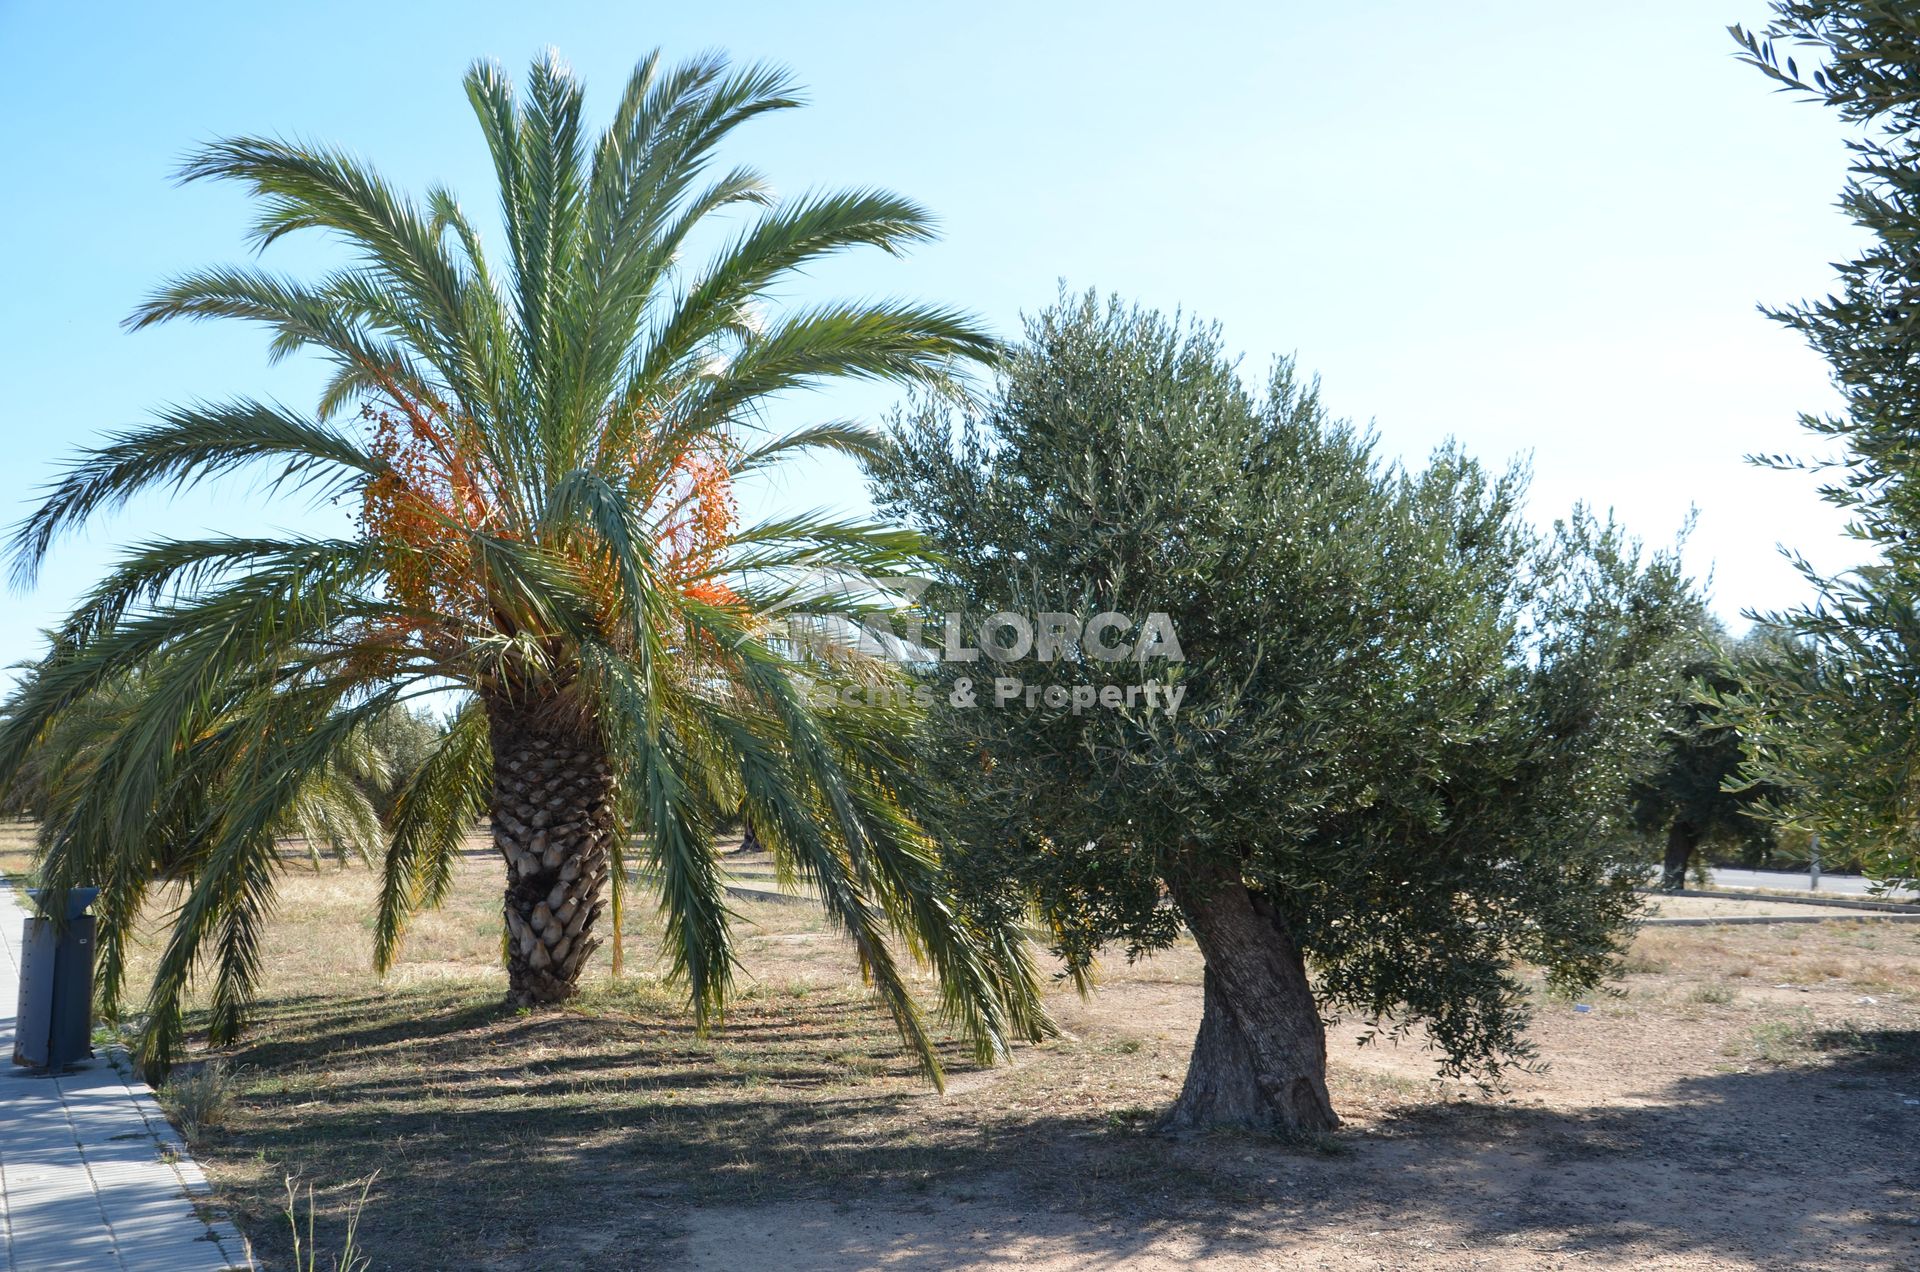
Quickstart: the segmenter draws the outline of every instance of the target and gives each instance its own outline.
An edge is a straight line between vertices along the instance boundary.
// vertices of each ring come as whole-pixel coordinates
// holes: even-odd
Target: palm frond
[[[767,440],[741,452],[730,468],[736,476],[757,470],[809,450],[823,450],[841,453],[863,461],[874,461],[886,454],[891,444],[884,432],[852,421],[835,421],[804,427]]]
[[[104,444],[82,451],[37,510],[16,528],[9,546],[16,585],[31,586],[50,546],[61,534],[153,487],[184,489],[247,465],[265,461],[279,462],[270,484],[275,489],[320,481],[327,491],[346,481],[379,474],[385,465],[347,436],[264,403],[242,400],[233,403],[169,410],[154,424],[113,434]]]

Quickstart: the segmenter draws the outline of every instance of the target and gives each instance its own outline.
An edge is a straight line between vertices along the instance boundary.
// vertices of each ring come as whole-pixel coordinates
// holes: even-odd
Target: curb
[[[1656,896],[1682,896],[1712,898],[1886,912],[1920,917],[1920,905],[1871,897],[1847,899],[1831,895],[1823,896],[1713,889],[1683,889],[1676,892],[1665,892],[1650,888],[1646,894]]]
[[[180,1181],[182,1195],[192,1203],[210,1239],[226,1263],[227,1272],[255,1272],[250,1245],[222,1210],[212,1205],[213,1187],[181,1134],[166,1116],[150,1086],[138,1076],[129,1053],[116,1043],[105,1048],[105,1061],[117,1072],[152,1136]]]
[[[1786,915],[1768,916],[1752,915],[1676,918],[1654,918],[1638,920],[1638,927],[1800,924],[1844,922],[1889,923],[1920,923],[1920,913],[1886,913],[1869,911],[1828,915]]]
[[[108,1040],[95,1045],[92,1059],[40,1080],[9,1072],[7,1100],[0,1103],[0,1123],[20,1137],[4,1141],[9,1158],[5,1190],[6,1223],[0,1223],[0,1268],[110,1267],[134,1270],[194,1268],[196,1272],[256,1272],[249,1244],[227,1216],[215,1208],[211,1184],[123,1048]],[[10,923],[25,915],[10,886],[0,885],[0,923]],[[18,968],[11,939],[6,937],[0,967]],[[12,1174],[16,1160],[34,1167],[17,1180]]]

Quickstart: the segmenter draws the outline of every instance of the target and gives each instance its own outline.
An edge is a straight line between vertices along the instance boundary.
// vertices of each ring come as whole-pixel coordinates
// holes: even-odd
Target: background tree
[[[312,417],[251,400],[177,408],[81,453],[12,541],[19,579],[29,582],[54,540],[143,489],[182,487],[243,468],[358,508],[353,536],[162,540],[138,546],[77,608],[0,731],[0,779],[11,778],[62,719],[111,683],[139,686],[75,814],[49,830],[43,872],[55,890],[92,880],[142,891],[171,847],[156,831],[153,810],[196,788],[223,794],[197,809],[196,853],[158,965],[142,1047],[150,1070],[164,1065],[180,1036],[180,994],[203,955],[214,963],[213,1041],[227,1041],[244,1018],[280,857],[273,838],[313,774],[395,705],[452,689],[467,701],[395,800],[374,935],[377,965],[391,964],[411,913],[444,897],[461,838],[484,812],[503,860],[511,994],[522,1003],[552,1003],[574,992],[632,830],[664,908],[667,953],[703,1027],[714,1020],[731,987],[733,947],[712,829],[743,814],[782,864],[814,886],[918,1057],[936,1074],[933,1048],[894,951],[907,948],[936,970],[946,1010],[985,1056],[1038,1019],[1015,935],[982,930],[942,888],[938,848],[905,802],[915,790],[902,711],[803,693],[825,675],[884,677],[878,665],[807,669],[784,654],[759,617],[818,566],[840,564],[883,576],[907,559],[911,536],[811,517],[738,525],[732,482],[809,446],[870,451],[871,433],[838,423],[772,437],[755,423],[769,394],[844,377],[926,383],[995,347],[966,316],[904,303],[834,303],[777,311],[768,298],[810,263],[862,244],[897,253],[932,234],[923,210],[886,192],[821,193],[778,202],[753,171],[716,167],[719,144],[741,123],[797,104],[789,77],[764,66],[734,71],[717,55],[672,68],[646,58],[621,93],[605,132],[588,135],[579,86],[554,57],[534,64],[522,100],[495,65],[475,64],[464,84],[497,173],[504,259],[484,252],[478,228],[446,189],[412,201],[344,151],[266,138],[225,139],[196,153],[184,177],[237,181],[259,198],[256,245],[319,229],[344,246],[352,263],[308,282],[246,266],[206,269],[167,283],[131,321],[236,317],[266,325],[276,354],[317,354],[333,371]],[[751,213],[705,260],[692,252],[729,208]]]
[[[1662,753],[1656,768],[1633,788],[1634,816],[1643,833],[1665,839],[1661,887],[1672,892],[1682,889],[1697,852],[1708,844],[1737,846],[1750,858],[1764,858],[1778,837],[1766,809],[1780,802],[1778,789],[1744,781],[1742,774],[1748,751],[1741,734],[1712,704],[1744,690],[1755,663],[1772,653],[1773,644],[1763,631],[1738,643],[1729,641],[1716,625],[1705,632],[1696,653],[1683,668]]]
[[[1309,1132],[1338,1124],[1326,1092],[1323,1012],[1355,1012],[1395,1036],[1425,1025],[1450,1071],[1493,1075],[1530,1052],[1521,1034],[1528,999],[1514,962],[1539,963],[1555,986],[1592,986],[1608,973],[1638,878],[1626,788],[1654,753],[1664,699],[1699,609],[1669,556],[1644,557],[1612,527],[1578,513],[1541,540],[1520,517],[1521,475],[1489,473],[1450,447],[1416,471],[1379,462],[1368,437],[1328,417],[1315,388],[1283,361],[1258,396],[1243,385],[1215,335],[1088,297],[1063,302],[1034,321],[989,401],[966,408],[933,402],[897,421],[898,451],[875,469],[876,500],[924,529],[945,567],[927,608],[1170,615],[1185,659],[1103,662],[1077,643],[1056,663],[944,663],[942,694],[977,692],[981,706],[944,712],[928,760],[959,795],[953,866],[966,887],[1011,909],[1036,901],[1067,968],[1084,976],[1110,941],[1133,957],[1167,946],[1185,923],[1205,958],[1204,1016],[1172,1124],[1249,1123]],[[1179,686],[1180,710],[991,706],[989,676],[1016,674],[1043,684]]]
[[[1802,424],[1838,452],[1812,462],[1781,456],[1755,457],[1765,465],[1821,471],[1823,498],[1847,513],[1851,530],[1877,557],[1862,569],[1829,578],[1798,562],[1818,598],[1811,605],[1760,617],[1792,634],[1797,651],[1726,706],[1754,749],[1745,775],[1797,792],[1787,823],[1820,832],[1824,843],[1858,858],[1882,881],[1920,879],[1920,714],[1915,597],[1920,595],[1920,456],[1912,442],[1920,428],[1920,326],[1913,307],[1920,271],[1912,245],[1920,238],[1920,11],[1901,0],[1798,0],[1772,4],[1772,20],[1760,33],[1731,28],[1744,59],[1786,89],[1820,102],[1859,132],[1847,142],[1854,159],[1839,205],[1868,238],[1857,257],[1840,265],[1840,290],[1824,299],[1765,312],[1801,334],[1828,362],[1845,408],[1831,415],[1802,414]]]
[[[368,792],[382,822],[391,822],[396,811],[399,796],[438,748],[446,732],[445,726],[424,709],[412,709],[396,703],[372,719],[368,726],[369,741],[382,760],[382,770],[368,781]]]

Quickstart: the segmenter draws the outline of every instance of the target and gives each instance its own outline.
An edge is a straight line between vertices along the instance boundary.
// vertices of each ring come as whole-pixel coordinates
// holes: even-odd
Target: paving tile
[[[16,1199],[39,1192],[68,1190],[77,1182],[89,1182],[89,1175],[84,1161],[76,1156],[69,1158],[44,1157],[40,1158],[10,1154],[0,1164],[0,1171],[9,1197]]]
[[[21,1272],[119,1272],[126,1266],[120,1259],[110,1235],[40,1239],[30,1235],[14,1241],[12,1252],[13,1266]]]
[[[205,1223],[191,1199],[211,1190],[146,1088],[102,1057],[74,1072],[56,1077],[35,1077],[7,1066],[0,1074],[0,1272],[216,1272],[247,1267],[244,1242],[228,1222]],[[20,924],[10,890],[0,883],[0,1006],[12,1011]],[[13,1015],[0,1016],[0,1067],[10,1055]]]
[[[142,1248],[136,1261],[130,1260],[127,1265],[129,1272],[208,1272],[209,1268],[225,1267],[224,1261],[209,1243],[203,1241],[195,1245],[167,1245]],[[217,1261],[209,1264],[209,1255]]]

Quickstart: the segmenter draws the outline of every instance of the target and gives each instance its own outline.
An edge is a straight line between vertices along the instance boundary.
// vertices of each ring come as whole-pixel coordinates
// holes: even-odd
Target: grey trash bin
[[[13,1064],[58,1071],[91,1055],[92,1014],[91,1005],[95,920],[87,911],[100,889],[77,888],[67,891],[64,932],[42,911],[27,918],[25,925]],[[38,908],[43,896],[37,891],[29,893]]]

